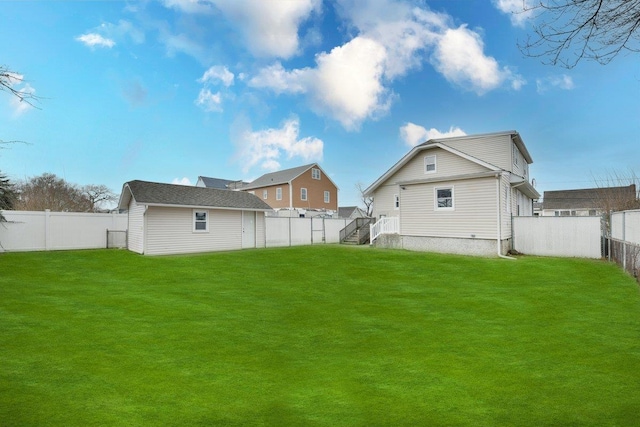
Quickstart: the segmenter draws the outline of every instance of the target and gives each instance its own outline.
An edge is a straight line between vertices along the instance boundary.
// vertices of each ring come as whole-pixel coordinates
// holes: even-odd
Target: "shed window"
[[[328,191],[324,191],[324,203],[330,203],[330,192]]]
[[[282,189],[283,188],[280,187],[276,188],[276,200],[282,200]]]
[[[193,210],[193,232],[208,232],[208,220],[209,218],[208,211],[204,210]]]
[[[435,188],[435,210],[454,210],[454,191],[453,187],[447,187],[445,188]]]
[[[425,156],[424,160],[425,166],[425,173],[435,173],[436,171],[436,157],[435,155],[431,155],[429,156]]]
[[[320,180],[321,178],[321,173],[320,169],[314,168],[312,168],[312,179]]]
[[[301,188],[301,192],[300,194],[301,200],[306,201],[307,199],[307,189],[305,188]]]

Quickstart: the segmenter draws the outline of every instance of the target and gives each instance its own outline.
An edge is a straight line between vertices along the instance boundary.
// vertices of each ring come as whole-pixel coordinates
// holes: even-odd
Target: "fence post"
[[[50,250],[50,243],[51,245],[50,238],[50,209],[45,209],[45,250]]]
[[[626,241],[626,211],[622,211],[622,231],[623,251],[623,268],[626,272],[626,257],[627,259],[626,252],[626,246],[627,248]]]

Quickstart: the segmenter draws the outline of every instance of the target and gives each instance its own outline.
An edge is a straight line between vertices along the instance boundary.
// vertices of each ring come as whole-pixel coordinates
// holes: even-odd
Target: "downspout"
[[[501,221],[502,217],[501,212],[501,180],[502,174],[498,172],[497,177],[497,211],[497,255],[501,258],[512,260],[515,260],[515,258],[503,255],[501,252],[501,234],[502,226]]]

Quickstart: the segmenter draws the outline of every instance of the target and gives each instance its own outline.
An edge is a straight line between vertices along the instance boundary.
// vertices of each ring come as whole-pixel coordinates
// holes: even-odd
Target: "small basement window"
[[[193,210],[193,232],[208,232],[208,220],[209,218],[208,211],[204,210]]]

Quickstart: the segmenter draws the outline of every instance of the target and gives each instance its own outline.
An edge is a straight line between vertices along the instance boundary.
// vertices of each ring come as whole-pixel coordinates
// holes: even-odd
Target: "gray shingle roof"
[[[231,180],[223,179],[209,177],[199,176],[199,179],[201,179],[205,186],[205,187],[210,188],[227,189],[228,184],[229,184],[235,181]]]
[[[123,202],[127,187],[135,201],[140,204],[163,205],[222,208],[266,211],[271,210],[270,206],[254,195],[246,192],[180,185],[159,183],[134,180],[124,184],[120,207],[124,209]]]
[[[543,199],[543,209],[595,209],[605,206],[607,201],[618,200],[618,201],[629,200],[635,200],[636,196],[635,184],[624,187],[610,187],[569,190],[545,191]]]
[[[288,183],[290,181],[316,165],[316,162],[311,164],[305,165],[289,169],[265,174],[255,180],[241,189],[245,190],[264,187],[268,186]]]

